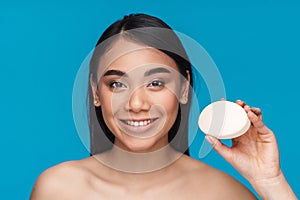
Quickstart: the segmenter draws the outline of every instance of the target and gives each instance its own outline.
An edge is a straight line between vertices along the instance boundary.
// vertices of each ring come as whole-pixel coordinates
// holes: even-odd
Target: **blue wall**
[[[192,37],[204,47],[213,59],[221,72],[226,88],[228,100],[244,99],[248,104],[262,108],[265,122],[277,135],[281,156],[281,165],[288,180],[299,197],[300,194],[298,164],[299,157],[298,142],[300,138],[299,127],[299,119],[300,107],[298,103],[300,96],[299,72],[300,64],[299,54],[300,38],[300,2],[295,0],[227,0],[192,0],[188,1],[168,0],[161,1],[155,0],[115,0],[106,2],[97,0],[84,1],[21,1],[14,0],[0,3],[0,95],[0,125],[1,140],[0,191],[1,199],[27,199],[38,175],[47,168],[64,161],[86,158],[89,154],[82,144],[76,132],[72,115],[72,92],[74,80],[80,64],[93,47],[101,33],[109,24],[126,14],[140,12],[151,14],[160,17],[175,29]],[[203,161],[232,175],[252,189],[246,181],[215,152],[211,152]],[[196,143],[190,148],[196,156],[204,135],[199,135]]]

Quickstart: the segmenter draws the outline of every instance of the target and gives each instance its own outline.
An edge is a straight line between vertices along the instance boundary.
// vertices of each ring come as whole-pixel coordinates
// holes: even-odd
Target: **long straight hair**
[[[191,89],[193,85],[191,65],[185,50],[179,39],[173,30],[164,22],[160,19],[146,14],[130,14],[110,25],[102,34],[97,43],[90,62],[90,74],[92,74],[92,80],[97,84],[97,71],[101,57],[106,49],[101,48],[97,50],[97,46],[108,40],[108,39],[121,33],[126,33],[121,35],[129,39],[160,50],[174,60],[181,75],[186,79],[188,75],[186,71],[189,71],[190,77],[190,81],[189,94],[192,94]],[[103,152],[112,148],[115,138],[113,134],[109,129],[105,123],[102,115],[101,106],[99,107],[94,106],[93,101],[93,95],[91,86],[89,85],[88,93],[89,117],[90,141],[90,154],[92,155]],[[188,120],[192,95],[189,95],[187,104],[181,104],[178,108],[178,113],[175,121],[168,133],[168,140],[170,144],[174,149],[187,155],[189,155],[188,142]],[[157,48],[162,42],[164,46],[176,49],[176,52],[180,52],[180,56],[172,51],[166,50],[167,48]],[[157,32],[158,29],[153,29],[154,31],[150,28],[158,28],[168,30],[167,37],[165,34]],[[132,31],[130,35],[125,32],[131,30],[139,30],[136,32]],[[115,39],[109,42],[112,43]]]

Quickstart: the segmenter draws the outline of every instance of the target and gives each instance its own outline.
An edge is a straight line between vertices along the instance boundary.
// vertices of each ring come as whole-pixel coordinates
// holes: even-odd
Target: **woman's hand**
[[[262,121],[262,111],[258,108],[253,108],[247,105],[243,101],[239,100],[235,102],[243,107],[246,112],[251,123],[249,130],[244,134],[236,138],[232,139],[232,146],[228,147],[220,142],[219,140],[211,136],[206,136],[206,139],[213,145],[215,150],[240,173],[247,179],[261,196],[266,197],[272,197],[269,195],[275,194],[274,191],[269,191],[275,189],[274,186],[282,191],[285,189],[290,192],[285,193],[293,194],[282,173],[280,168],[279,153],[276,138],[274,134]],[[284,196],[276,195],[278,199],[282,198]],[[292,195],[295,199],[297,198]]]
[[[279,160],[279,155],[277,146],[277,142],[274,134],[269,128],[265,126],[262,120],[262,114],[260,108],[251,108],[242,101],[238,100],[236,103],[243,107],[247,114],[250,121],[251,121],[251,125],[249,129],[246,133],[239,137],[232,139],[232,147],[230,148],[224,145],[218,140],[212,141],[215,150],[221,155],[247,179],[251,182],[263,179],[273,178],[277,176],[281,173],[280,169]],[[205,137],[208,140],[216,139],[209,136]]]

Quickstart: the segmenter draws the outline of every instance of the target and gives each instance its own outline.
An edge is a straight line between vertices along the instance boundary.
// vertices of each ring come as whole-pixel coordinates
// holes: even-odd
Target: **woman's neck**
[[[96,160],[97,159],[105,165],[116,170],[128,173],[143,173],[152,172],[166,167],[174,162],[179,159],[182,153],[175,151],[169,144],[164,147],[158,150],[152,152],[142,153],[137,153],[126,151],[122,149],[115,145],[112,149],[104,153],[95,156]]]

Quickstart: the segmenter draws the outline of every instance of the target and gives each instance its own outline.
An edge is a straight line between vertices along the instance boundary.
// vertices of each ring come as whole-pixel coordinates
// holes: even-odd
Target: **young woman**
[[[196,72],[191,65],[183,47],[176,35],[169,26],[159,19],[148,15],[137,14],[127,16],[111,25],[100,38],[94,51],[90,64],[90,70],[88,98],[89,108],[89,123],[91,138],[91,157],[82,160],[66,162],[48,169],[40,175],[35,185],[31,196],[31,200],[40,199],[130,199],[257,199],[254,195],[245,187],[230,176],[188,156],[189,155],[187,138],[191,98],[193,98],[193,78]],[[206,138],[222,156],[244,176],[263,199],[297,199],[284,177],[280,168],[277,143],[273,132],[263,124],[261,111],[257,108],[251,108],[242,101],[238,100],[237,104],[243,107],[251,123],[250,129],[243,135],[232,140],[232,147],[227,147],[215,138],[208,136]]]

